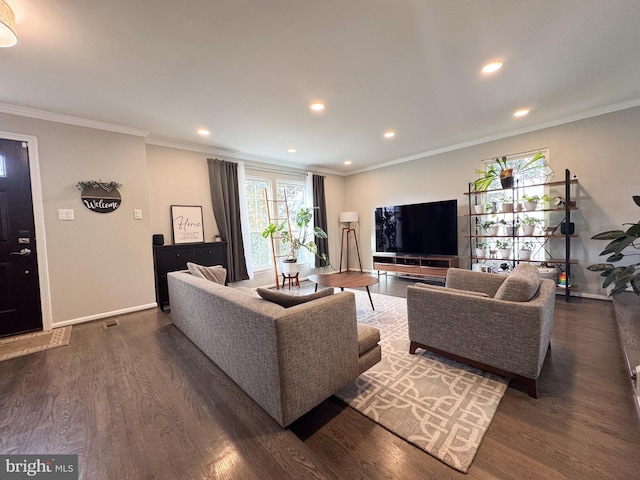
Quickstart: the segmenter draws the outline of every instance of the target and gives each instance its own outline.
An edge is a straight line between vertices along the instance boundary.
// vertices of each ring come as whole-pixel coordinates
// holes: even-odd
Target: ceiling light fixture
[[[387,131],[384,133],[384,137],[388,139],[396,136],[396,132],[394,131]]]
[[[351,165],[352,163],[352,161],[350,160],[346,160],[342,163],[344,163],[344,165]]]
[[[15,22],[15,14],[11,8],[4,0],[0,0],[0,47],[10,47],[16,45],[18,40]]]
[[[211,132],[208,130],[204,128],[199,128],[198,130],[197,128],[197,133],[202,136],[206,136],[210,135]]]
[[[325,109],[325,105],[323,103],[319,102],[315,102],[310,105],[310,109],[317,112]]]
[[[499,61],[494,61],[483,66],[481,72],[487,74],[496,72],[499,70],[503,67],[503,62]]]
[[[517,118],[523,117],[529,114],[531,109],[525,108],[515,111],[513,115],[513,116]]]
[[[288,148],[287,152],[290,153],[295,153],[297,151],[296,148]]]

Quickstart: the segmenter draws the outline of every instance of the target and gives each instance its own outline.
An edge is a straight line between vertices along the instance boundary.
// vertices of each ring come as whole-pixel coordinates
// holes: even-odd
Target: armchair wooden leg
[[[410,346],[409,353],[411,354],[415,354],[416,350],[420,345],[419,343],[412,341],[410,342]]]
[[[521,378],[519,379],[525,387],[527,392],[530,397],[537,399],[538,397],[538,392],[536,379]]]

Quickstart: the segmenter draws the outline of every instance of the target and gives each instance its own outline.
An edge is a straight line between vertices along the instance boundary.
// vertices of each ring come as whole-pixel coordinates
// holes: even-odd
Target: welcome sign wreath
[[[107,182],[89,180],[91,181],[79,181],[76,186],[81,192],[81,199],[86,208],[97,213],[109,213],[115,211],[120,205],[122,200],[118,189],[123,185],[115,181]]]

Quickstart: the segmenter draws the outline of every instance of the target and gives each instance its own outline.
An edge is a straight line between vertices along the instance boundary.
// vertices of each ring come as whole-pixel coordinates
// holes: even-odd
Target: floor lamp
[[[355,229],[350,227],[350,222],[359,222],[358,212],[341,212],[339,216],[339,222],[348,224],[348,227],[344,227],[342,230],[342,238],[339,273],[342,273],[342,261],[344,248],[346,243],[347,250],[345,271],[348,271],[349,267],[349,234],[353,232],[353,237],[355,241],[356,250],[358,257],[360,272],[363,273],[357,238]],[[346,242],[344,241],[346,236]]]

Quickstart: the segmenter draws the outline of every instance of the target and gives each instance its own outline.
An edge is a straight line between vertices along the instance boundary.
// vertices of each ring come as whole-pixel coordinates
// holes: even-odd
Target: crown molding
[[[179,140],[149,135],[145,140],[145,144],[195,152],[219,156],[228,159],[277,166],[288,169],[305,172],[310,171],[335,175],[345,176],[345,173],[331,170],[330,169],[314,168],[305,165],[295,164],[271,158],[258,156],[224,148],[215,146],[189,142],[184,142]]]
[[[462,149],[507,138],[540,130],[570,123],[623,110],[640,106],[640,98],[636,98],[631,100],[586,111],[551,121],[534,125],[527,127],[498,134],[484,137],[444,147],[415,154],[386,162],[374,166],[363,168],[349,173],[346,175],[352,175],[400,164]]]
[[[142,137],[148,137],[149,131],[127,126],[120,125],[99,121],[87,119],[61,114],[25,107],[2,103],[0,103],[0,113],[5,113],[25,117],[32,118],[65,124],[125,134]]]

